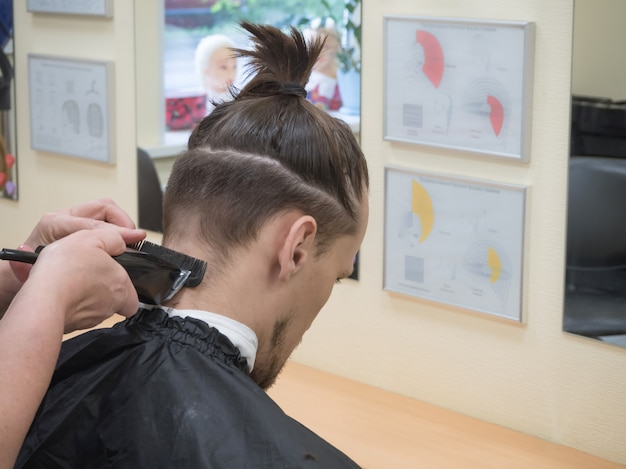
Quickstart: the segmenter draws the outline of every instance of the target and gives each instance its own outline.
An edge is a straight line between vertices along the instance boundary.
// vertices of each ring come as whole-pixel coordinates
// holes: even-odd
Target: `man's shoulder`
[[[149,318],[147,326],[135,327],[133,320],[112,329],[91,332],[78,337],[66,344],[52,383],[28,436],[22,456],[27,460],[34,452],[42,461],[60,451],[69,452],[68,461],[78,461],[91,458],[95,461],[104,461],[109,453],[122,455],[138,467],[165,467],[177,460],[176,467],[224,467],[224,461],[235,462],[230,467],[357,467],[349,458],[311,431],[286,415],[280,408],[244,371],[194,343],[197,338],[194,329],[175,327],[172,337],[168,326],[155,325],[155,318]],[[115,467],[131,467],[123,464]]]

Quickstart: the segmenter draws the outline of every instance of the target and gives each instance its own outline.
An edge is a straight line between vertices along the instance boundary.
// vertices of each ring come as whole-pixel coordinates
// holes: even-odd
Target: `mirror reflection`
[[[281,29],[294,26],[304,31],[309,38],[322,37],[326,39],[326,48],[317,64],[307,87],[309,100],[325,110],[349,117],[358,115],[360,108],[360,0],[327,0],[319,3],[300,0],[273,0],[251,1],[229,0],[165,0],[163,40],[163,61],[164,93],[166,102],[165,121],[167,132],[189,132],[198,121],[211,111],[215,104],[230,99],[229,87],[237,89],[243,85],[247,77],[245,63],[232,57],[231,48],[249,48],[247,37],[238,26],[241,20],[271,24]]]
[[[360,129],[361,13],[361,0],[325,0],[318,2],[303,0],[164,0],[155,3],[144,0],[136,3],[137,19],[136,25],[138,93],[138,152],[137,157],[139,226],[154,231],[161,231],[160,217],[163,192],[171,166],[177,154],[184,149],[192,129],[217,103],[230,99],[229,87],[240,88],[246,80],[246,64],[233,58],[229,48],[249,48],[248,39],[239,26],[241,20],[270,24],[284,30],[292,26],[302,30],[309,39],[318,36],[326,38],[326,49],[318,61],[306,87],[307,100],[348,123],[358,138]],[[157,80],[147,71],[159,68],[160,85],[153,90],[151,86]],[[157,112],[146,111],[157,97],[163,105]],[[158,50],[159,60],[151,60],[155,43],[162,45]],[[147,25],[146,18],[158,18],[158,27]]]
[[[17,183],[17,171],[16,150],[14,96],[13,47],[13,0],[0,0],[0,7],[0,197],[16,200],[18,196]]]
[[[626,14],[626,3],[621,0],[575,0],[574,40],[572,78],[572,110],[568,197],[564,316],[563,327],[564,331],[626,347],[626,218],[624,214],[626,210],[626,59],[621,51],[626,35],[622,22]]]

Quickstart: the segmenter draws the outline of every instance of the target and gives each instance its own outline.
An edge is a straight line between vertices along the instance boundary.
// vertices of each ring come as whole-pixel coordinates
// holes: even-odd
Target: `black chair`
[[[581,96],[573,96],[572,100],[570,156],[600,156],[626,158],[626,102],[604,98]]]
[[[162,233],[162,210],[163,190],[153,161],[151,157],[145,150],[138,148],[137,155],[138,198],[138,227],[144,229]]]
[[[590,157],[570,157],[569,170],[566,269],[566,286],[564,308],[564,331],[595,338],[605,336],[626,334],[626,158]]]

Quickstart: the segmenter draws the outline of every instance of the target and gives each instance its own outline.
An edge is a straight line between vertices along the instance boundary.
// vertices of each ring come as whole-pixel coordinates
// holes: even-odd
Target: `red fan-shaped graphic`
[[[439,87],[444,71],[444,58],[443,51],[439,42],[435,36],[428,32],[420,30],[416,31],[416,41],[423,47],[424,53],[424,61],[423,72],[437,89]]]
[[[490,115],[489,115],[492,127],[496,135],[499,136],[503,125],[504,117],[504,110],[503,106],[499,100],[493,96],[489,95],[487,97],[487,102],[490,107]]]

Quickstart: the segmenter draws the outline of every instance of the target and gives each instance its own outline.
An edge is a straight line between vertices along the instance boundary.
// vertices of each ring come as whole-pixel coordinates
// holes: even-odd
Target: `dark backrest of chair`
[[[571,157],[569,171],[567,242],[567,267],[582,267],[587,268],[614,267],[626,264],[626,158],[592,157]]]
[[[603,98],[573,95],[572,99],[571,138],[570,155],[577,156],[600,156],[626,158],[626,102],[613,100],[609,98]]]
[[[162,232],[162,205],[163,193],[160,181],[153,161],[151,157],[145,150],[138,148],[137,155],[138,198],[138,227],[157,232]]]
[[[594,156],[589,157],[570,157],[567,238],[566,283],[564,302],[563,327],[564,331],[595,338],[626,333],[626,159]]]

